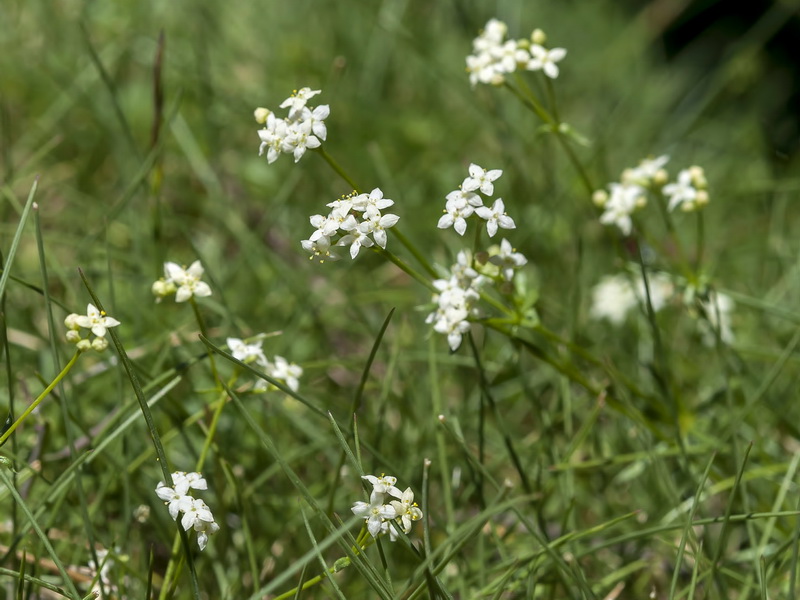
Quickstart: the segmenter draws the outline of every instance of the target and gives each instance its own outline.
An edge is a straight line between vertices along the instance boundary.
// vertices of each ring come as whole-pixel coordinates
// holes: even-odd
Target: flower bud
[[[533,44],[541,45],[545,44],[547,38],[545,34],[541,28],[536,28],[531,35],[531,40]]]
[[[655,185],[662,186],[667,183],[668,179],[668,174],[666,170],[662,168],[657,170],[653,177],[653,182]]]
[[[87,339],[81,339],[81,340],[77,342],[76,346],[79,351],[84,352],[90,350],[92,347],[92,343]]]
[[[698,190],[695,200],[698,206],[703,206],[709,203],[709,195],[707,191],[703,190]]]
[[[81,316],[75,313],[71,313],[65,318],[64,323],[67,328],[71,330],[78,330],[79,326],[76,321]]]
[[[592,202],[598,207],[602,208],[607,202],[609,197],[607,192],[604,190],[596,190],[592,196]]]
[[[107,349],[109,344],[105,337],[96,337],[91,344],[92,349],[98,352],[102,352]]]
[[[81,340],[81,336],[78,330],[70,329],[72,330],[67,331],[66,336],[66,340],[70,343],[77,344]]]
[[[175,293],[176,289],[175,285],[170,281],[166,281],[163,279],[159,279],[152,284],[151,290],[154,295],[158,298],[162,298]]]
[[[271,111],[268,109],[263,107],[255,108],[254,114],[255,120],[260,124],[265,124],[269,115]]]

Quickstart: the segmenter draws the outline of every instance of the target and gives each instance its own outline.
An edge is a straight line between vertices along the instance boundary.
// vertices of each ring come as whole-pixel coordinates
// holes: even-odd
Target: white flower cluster
[[[258,155],[263,155],[266,149],[268,163],[273,163],[281,153],[293,154],[295,162],[299,161],[308,148],[318,148],[328,135],[324,121],[330,114],[329,105],[322,105],[312,108],[306,106],[308,100],[322,91],[304,87],[299,90],[294,91],[292,95],[280,104],[280,108],[289,108],[289,113],[285,119],[277,117],[269,109],[258,107],[254,113],[256,121],[265,126],[257,132],[261,141]]]
[[[691,316],[698,320],[698,326],[704,345],[715,346],[718,332],[721,341],[726,344],[731,344],[736,340],[731,326],[734,303],[730,297],[724,294],[708,290],[700,292],[693,286],[689,285],[681,292],[671,276],[663,272],[655,272],[648,275],[649,298],[654,311],[658,312],[672,303],[687,307]],[[647,290],[640,273],[621,273],[614,275],[606,276],[592,289],[592,304],[590,310],[590,316],[595,319],[605,319],[617,326],[622,325],[631,311],[640,306],[646,311]]]
[[[95,561],[90,559],[86,567],[79,568],[81,572],[85,572],[93,581],[90,592],[95,594],[95,597],[100,598],[104,590],[107,597],[116,597],[119,592],[118,588],[111,578],[111,572],[115,564],[114,560],[107,557],[111,552],[107,549],[101,549],[96,550],[97,559],[100,564],[99,568]]]
[[[488,235],[492,237],[497,233],[498,227],[513,230],[516,226],[512,218],[505,213],[505,207],[502,198],[497,198],[491,207],[484,206],[481,196],[475,192],[479,191],[487,197],[492,197],[494,190],[494,183],[502,174],[502,169],[487,170],[473,163],[469,167],[469,176],[465,178],[459,188],[447,194],[445,207],[443,216],[439,219],[437,227],[443,230],[452,226],[459,235],[464,235],[467,225],[466,219],[474,214],[486,221]]]
[[[543,71],[546,76],[555,79],[559,73],[557,63],[566,56],[566,50],[562,48],[547,49],[544,45],[546,38],[545,34],[539,29],[534,30],[529,39],[515,40],[505,40],[508,25],[496,19],[491,19],[473,42],[473,54],[467,56],[466,61],[470,82],[473,87],[478,83],[500,85],[504,83],[506,74],[514,72],[518,68],[534,71]]]
[[[375,539],[381,534],[389,533],[391,541],[395,541],[399,533],[398,527],[406,534],[411,533],[412,523],[421,519],[424,514],[414,501],[414,494],[410,487],[403,491],[395,486],[396,477],[383,475],[379,477],[371,475],[361,477],[373,485],[369,502],[358,501],[350,508],[354,515],[365,519],[368,531]],[[387,496],[395,499],[387,502]]]
[[[399,221],[399,216],[392,214],[382,214],[382,210],[393,205],[394,201],[383,197],[383,193],[379,188],[375,188],[368,194],[354,192],[328,204],[332,211],[326,216],[318,214],[310,217],[310,223],[315,229],[308,240],[301,240],[302,247],[311,254],[311,258],[317,257],[322,262],[327,258],[337,261],[338,255],[331,251],[331,246],[350,246],[350,255],[354,260],[362,247],[370,247],[376,244],[385,250],[387,239],[386,230],[394,226]],[[333,237],[340,236],[335,243]]]
[[[294,363],[289,363],[284,357],[276,355],[273,360],[268,360],[262,349],[262,336],[255,336],[254,341],[249,342],[238,338],[227,337],[227,345],[233,357],[245,363],[254,363],[267,375],[282,382],[293,391],[299,391],[299,379],[303,373],[303,369]],[[259,379],[253,387],[253,392],[265,392],[271,389],[278,389],[263,380]]]
[[[630,235],[633,223],[631,215],[638,209],[644,207],[647,203],[648,192],[660,193],[669,198],[668,207],[669,212],[680,206],[683,211],[694,211],[708,203],[707,184],[703,169],[696,166],[680,171],[676,183],[668,183],[668,174],[663,167],[669,160],[669,156],[663,155],[654,159],[646,159],[641,161],[638,167],[626,169],[621,176],[621,181],[608,184],[610,194],[604,190],[598,190],[593,195],[593,202],[604,210],[599,221],[605,225],[616,225],[624,235]]]
[[[175,294],[175,300],[179,303],[187,301],[194,296],[199,297],[206,297],[212,294],[210,286],[201,280],[204,270],[200,261],[196,260],[187,269],[173,262],[165,262],[164,267],[164,276],[152,284],[151,289],[156,298],[157,303],[167,296]]]
[[[447,278],[435,280],[433,284],[437,290],[432,299],[438,305],[435,311],[429,314],[426,319],[426,323],[433,324],[434,331],[447,336],[448,344],[452,351],[457,350],[461,343],[463,335],[470,330],[470,324],[467,318],[477,316],[476,302],[480,297],[479,289],[486,282],[486,278],[478,273],[472,266],[473,261],[471,253],[467,250],[463,250],[457,254],[457,261],[452,267]]]
[[[590,310],[590,316],[595,319],[605,319],[617,326],[624,323],[630,311],[639,306],[646,306],[647,293],[644,282],[640,274],[632,275],[624,273],[614,275],[606,276],[592,289],[592,304]],[[654,311],[658,311],[665,307],[676,291],[670,276],[662,272],[657,272],[648,275],[648,284],[650,301]]]
[[[119,321],[106,315],[104,311],[98,310],[91,302],[87,307],[87,315],[70,314],[66,317],[64,322],[68,330],[66,334],[67,341],[75,344],[78,350],[82,352],[92,349],[98,352],[104,351],[108,346],[108,341],[104,338],[108,328],[120,325]],[[95,338],[91,340],[82,336],[80,328],[89,329]]]
[[[677,181],[664,186],[663,192],[669,199],[668,209],[671,211],[678,207],[685,212],[690,212],[700,208],[708,203],[709,198],[704,170],[698,166],[693,166],[688,169],[681,170],[678,175]]]
[[[182,512],[181,525],[186,532],[193,528],[197,534],[197,541],[201,551],[206,547],[209,535],[217,532],[220,527],[215,521],[209,508],[202,499],[195,498],[188,494],[190,489],[201,490],[207,490],[207,482],[199,472],[188,473],[180,471],[171,474],[173,486],[167,486],[163,481],[159,482],[155,491],[158,497],[164,501],[168,506],[169,513],[174,521]]]

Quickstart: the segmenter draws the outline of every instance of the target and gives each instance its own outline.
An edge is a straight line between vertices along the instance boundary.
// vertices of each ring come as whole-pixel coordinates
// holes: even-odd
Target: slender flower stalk
[[[0,447],[4,444],[13,433],[27,418],[36,408],[52,391],[69,372],[76,363],[82,352],[77,351],[63,369],[32,403],[26,409],[11,425],[0,437]]]

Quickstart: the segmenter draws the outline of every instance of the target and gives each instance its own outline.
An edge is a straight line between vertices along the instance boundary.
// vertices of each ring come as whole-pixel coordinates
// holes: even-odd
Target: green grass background
[[[687,510],[713,457],[697,517],[796,510],[798,284],[797,159],[776,158],[762,135],[765,58],[761,30],[732,46],[714,70],[699,70],[692,46],[667,64],[657,40],[668,18],[621,2],[318,1],[217,3],[200,0],[131,3],[6,1],[0,7],[0,157],[2,162],[1,245],[6,256],[34,176],[51,297],[80,313],[89,299],[75,268],[82,268],[110,314],[123,322],[118,331],[144,385],[176,372],[182,379],[153,410],[173,468],[192,470],[215,393],[190,307],[153,301],[150,289],[164,262],[202,260],[215,294],[201,303],[213,342],[274,330],[264,349],[304,365],[301,394],[349,430],[351,405],[371,348],[390,309],[396,309],[369,375],[358,415],[359,437],[381,455],[363,451],[365,472],[390,472],[421,494],[423,458],[432,459],[426,530],[434,547],[465,545],[439,564],[441,587],[456,597],[602,598],[623,581],[622,598],[667,597],[677,569],[675,597],[739,598],[786,597],[796,575],[797,516],[785,516],[697,528],[690,539],[692,560],[675,561]],[[479,377],[466,343],[456,355],[423,324],[430,293],[374,254],[320,266],[307,260],[298,243],[312,231],[307,218],[350,189],[311,151],[296,166],[287,155],[271,166],[259,155],[253,108],[276,106],[298,87],[324,90],[315,100],[331,105],[325,148],[365,190],[381,186],[408,237],[435,263],[448,265],[464,240],[435,227],[446,193],[458,186],[470,162],[505,171],[496,186],[518,228],[507,236],[530,261],[526,273],[539,287],[542,322],[657,395],[659,386],[650,366],[651,339],[643,318],[620,329],[588,319],[589,288],[624,265],[616,231],[604,227],[556,140],[509,94],[486,86],[471,90],[463,66],[475,34],[491,16],[507,21],[511,37],[527,37],[536,26],[546,30],[549,44],[569,49],[555,85],[560,116],[590,141],[576,150],[598,189],[647,155],[671,154],[670,172],[699,163],[709,178],[704,272],[717,288],[737,293],[733,349],[703,347],[687,314],[675,308],[659,318],[673,384],[685,406],[680,436],[657,409],[622,389],[623,404],[645,415],[643,423],[606,404],[495,333],[476,336],[497,413],[481,401]],[[161,475],[141,418],[123,431],[97,425],[139,411],[128,380],[108,355],[83,357],[66,385],[6,447],[26,497],[65,565],[87,564],[89,540],[120,550],[116,575],[131,597],[143,597],[151,549],[155,573],[162,573],[175,527],[153,491]],[[302,517],[304,505],[317,541],[327,532],[233,405],[224,411],[208,467],[209,503],[223,528],[196,562],[200,587],[209,598],[247,598],[303,558],[309,577],[321,570]],[[330,422],[278,393],[242,400],[314,497],[347,520],[351,503],[364,497],[353,464],[336,480],[340,448]],[[12,280],[6,290],[3,313],[9,338],[3,406],[13,394],[17,413],[56,373],[49,339],[55,337],[62,365],[69,355],[60,323],[66,313],[53,305],[58,329],[49,333],[43,296]],[[27,568],[47,580],[46,555],[36,535],[14,536],[26,519],[4,491],[1,567],[18,571],[22,549],[38,559]],[[66,424],[94,447],[114,433],[116,438],[79,471],[83,487],[53,485],[70,465]],[[37,287],[43,285],[33,228],[27,224],[12,273]],[[509,509],[498,511],[485,528],[475,519],[496,494],[487,476],[516,483],[509,493],[534,533]],[[418,561],[401,547],[383,545],[395,593],[401,597]],[[163,32],[164,122],[154,151],[153,65]],[[346,598],[374,597],[364,577],[351,567],[335,579]],[[558,546],[563,562],[542,551],[542,542],[573,532],[587,535]],[[609,383],[603,371],[576,359],[579,371],[600,388]],[[504,440],[514,445],[531,488],[526,496]],[[656,250],[655,265],[668,269],[676,260],[669,247]],[[634,511],[637,515],[594,535],[588,529]],[[153,507],[149,521],[135,523],[132,510],[143,503]],[[694,221],[678,216],[687,245],[694,237]],[[307,597],[333,597],[330,586],[307,591]],[[343,553],[335,545],[322,553],[330,565]],[[655,213],[644,221],[657,236],[660,226]],[[653,532],[666,516],[675,529]],[[565,349],[548,346],[553,355],[572,360]],[[482,443],[485,474],[474,464]],[[273,593],[296,585],[298,571]],[[185,578],[176,597],[191,595]],[[389,249],[403,253],[390,231]],[[6,591],[18,581],[6,573]]]

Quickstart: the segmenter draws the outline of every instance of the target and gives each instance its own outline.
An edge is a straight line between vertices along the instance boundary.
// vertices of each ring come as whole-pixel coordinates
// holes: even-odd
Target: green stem
[[[284,600],[297,595],[299,591],[303,591],[318,584],[332,575],[351,565],[351,558],[346,556],[337,560],[332,567],[330,567],[320,574],[304,582],[301,586],[293,588],[272,599],[274,600]],[[375,543],[375,539],[368,533],[367,528],[363,526],[356,540],[357,546],[351,548],[354,554],[357,556],[362,553],[366,548]]]
[[[516,96],[516,97],[545,123],[555,135],[573,166],[576,170],[585,188],[590,196],[596,189],[588,175],[584,167],[578,158],[561,128],[561,122],[555,117],[549,114],[538,101],[534,95],[524,83],[521,78],[517,78],[517,83],[526,91],[524,93],[507,82],[503,85]]]
[[[205,438],[204,444],[195,467],[195,472],[202,472],[203,467],[212,443],[222,411],[227,402],[228,397],[226,392],[222,392],[220,396]],[[178,555],[181,543],[181,531],[176,531],[173,542],[172,550],[168,566],[162,583],[160,599],[165,597],[164,595],[169,588],[172,581],[180,578],[183,562],[180,562],[177,567],[175,561],[171,558]],[[235,374],[229,381],[228,385],[232,388],[239,374]]]
[[[323,147],[320,147],[314,150],[323,157],[323,158],[331,167],[355,192],[359,193],[362,191],[355,182],[343,169]]]
[[[705,230],[704,226],[703,211],[700,209],[696,210],[697,216],[697,227],[696,246],[695,267],[695,271],[698,277],[701,271],[704,249]]]
[[[390,251],[381,248],[375,247],[375,251],[389,260],[410,276],[429,289],[433,292],[438,293],[432,282],[417,271],[412,268]]]
[[[392,228],[392,233],[414,257],[427,273],[434,278],[438,278],[439,275],[425,257],[397,227]]]
[[[81,352],[77,351],[73,357],[56,377],[45,389],[28,407],[20,416],[0,437],[0,445],[1,447],[17,428],[36,408],[52,391],[67,374],[75,364]]]
[[[188,299],[191,305],[199,328],[203,337],[208,338],[210,337],[204,319],[194,296],[192,296]],[[215,381],[219,381],[219,377],[213,351],[207,350],[213,377]]]

